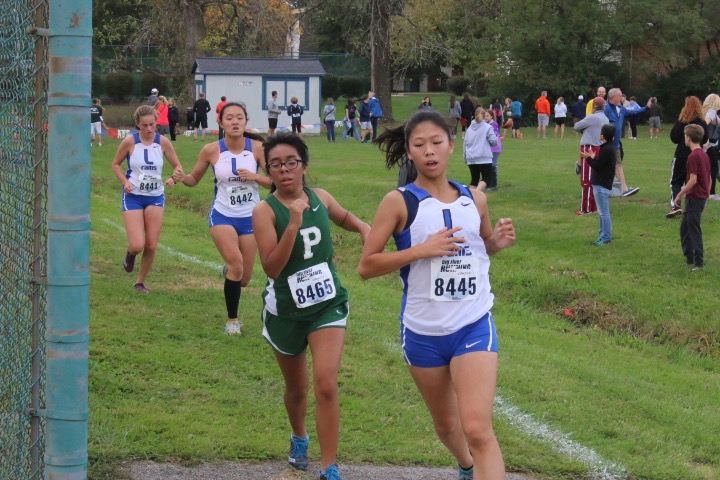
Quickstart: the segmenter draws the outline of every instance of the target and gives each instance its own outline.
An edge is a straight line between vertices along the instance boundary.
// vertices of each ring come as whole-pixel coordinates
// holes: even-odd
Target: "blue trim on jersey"
[[[401,193],[405,202],[407,213],[407,220],[403,230],[397,234],[392,234],[398,251],[407,249],[411,247],[411,237],[410,228],[416,218],[420,202],[432,197],[427,191],[412,183],[398,189]],[[410,269],[410,264],[400,267],[400,278],[403,285],[403,293],[399,317],[402,321],[407,299],[408,280]],[[458,190],[460,196],[466,196],[473,200],[472,193],[468,187],[452,180],[447,180],[451,185]],[[449,210],[443,210],[444,221],[445,225],[448,229],[452,229],[452,220]]]
[[[223,139],[220,139],[218,143],[219,143],[219,153],[222,153],[228,150],[224,137]]]

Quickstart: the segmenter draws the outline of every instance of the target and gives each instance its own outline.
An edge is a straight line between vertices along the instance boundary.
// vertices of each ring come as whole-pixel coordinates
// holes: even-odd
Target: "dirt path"
[[[318,465],[311,465],[309,473],[298,472],[291,469],[285,462],[261,463],[224,462],[186,467],[174,464],[147,462],[136,462],[126,466],[131,480],[308,480],[317,479]],[[457,480],[457,472],[449,468],[406,467],[398,467],[363,465],[349,465],[341,464],[341,470],[344,480]],[[535,477],[522,474],[509,473],[506,480],[540,480]]]

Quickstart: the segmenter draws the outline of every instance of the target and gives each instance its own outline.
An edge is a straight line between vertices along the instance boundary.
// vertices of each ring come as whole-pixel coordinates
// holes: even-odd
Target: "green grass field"
[[[572,131],[564,140],[536,140],[533,130],[524,128],[524,140],[506,140],[500,160],[500,189],[488,193],[491,217],[512,217],[517,230],[518,244],[493,258],[491,271],[501,352],[496,430],[509,470],[529,472],[546,479],[599,478],[603,468],[616,478],[675,480],[720,478],[720,335],[719,331],[720,203],[709,202],[703,217],[707,268],[690,274],[679,246],[679,219],[666,220],[669,170],[674,148],[667,137],[651,141],[643,128],[638,141],[626,141],[626,175],[630,184],[642,188],[637,196],[611,200],[614,241],[600,248],[590,246],[598,231],[598,215],[575,217],[581,191],[574,168],[578,147]],[[118,478],[118,462],[139,459],[193,463],[237,459],[281,459],[286,452],[289,430],[282,402],[283,383],[270,349],[261,338],[261,292],[266,279],[257,261],[252,285],[243,291],[241,314],[246,333],[240,338],[222,335],[225,314],[219,256],[208,234],[206,214],[212,198],[213,180],[208,175],[197,188],[169,188],[161,249],[147,283],[152,293],[146,297],[133,292],[134,274],[126,274],[121,266],[126,244],[119,204],[120,186],[109,169],[118,141],[109,141],[93,149],[90,399],[90,478]],[[361,248],[357,236],[336,228],[334,235],[338,268],[351,297],[351,315],[340,378],[342,422],[339,462],[449,466],[453,460],[435,437],[429,417],[402,361],[397,318],[402,287],[396,274],[363,282],[355,272]],[[377,147],[354,142],[327,144],[323,137],[306,137],[311,150],[310,183],[328,189],[345,207],[370,222],[381,197],[395,186],[397,172],[387,172]],[[193,167],[201,144],[182,137],[175,145],[186,172]],[[469,182],[459,143],[452,158],[450,178]],[[420,100],[417,95],[398,98],[395,111],[411,113]],[[436,95],[433,102],[444,107],[449,95]],[[566,307],[574,311],[572,318],[563,315]],[[320,455],[315,441],[310,455]],[[312,416],[307,424],[315,438]]]

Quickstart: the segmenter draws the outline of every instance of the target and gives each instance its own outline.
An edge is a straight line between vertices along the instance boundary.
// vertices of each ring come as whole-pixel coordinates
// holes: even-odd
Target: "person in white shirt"
[[[554,138],[556,138],[559,130],[560,134],[560,138],[564,140],[565,129],[565,125],[567,117],[567,106],[564,102],[564,97],[559,97],[554,107],[555,123]]]

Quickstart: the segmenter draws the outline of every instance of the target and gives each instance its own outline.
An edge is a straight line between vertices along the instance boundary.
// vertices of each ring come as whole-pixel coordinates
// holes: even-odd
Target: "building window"
[[[309,77],[263,77],[263,98],[266,100],[263,103],[263,110],[267,110],[267,101],[270,100],[272,91],[278,91],[278,96],[276,102],[279,108],[285,110],[291,104],[290,100],[293,96],[298,98],[298,104],[302,106],[305,110],[309,109],[308,101],[309,97]]]

